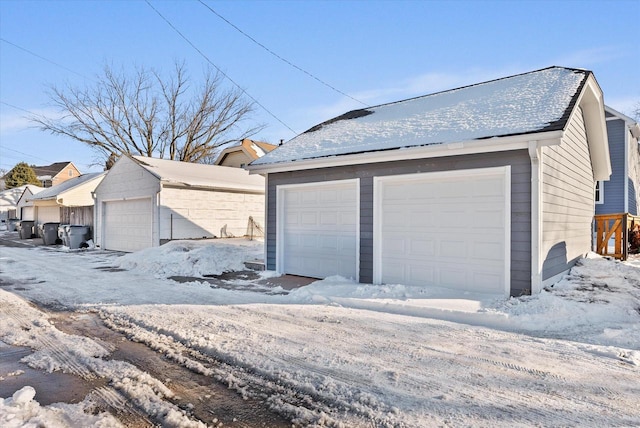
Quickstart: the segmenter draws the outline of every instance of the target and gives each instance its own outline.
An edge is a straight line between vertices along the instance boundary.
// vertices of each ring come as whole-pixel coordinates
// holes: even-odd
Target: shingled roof
[[[361,153],[449,143],[544,132],[564,129],[587,80],[592,73],[588,71],[554,66],[539,70],[405,100],[352,111],[315,126],[253,162],[250,166],[255,166]]]
[[[54,177],[58,174],[67,166],[72,162],[67,161],[65,162],[57,162],[50,165],[44,166],[32,166],[32,170],[33,169],[37,177],[42,177],[47,176]]]

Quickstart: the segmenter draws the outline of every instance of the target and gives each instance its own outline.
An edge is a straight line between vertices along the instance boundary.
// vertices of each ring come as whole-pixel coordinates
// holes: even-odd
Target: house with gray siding
[[[596,214],[629,213],[633,215],[640,215],[640,125],[633,119],[605,105],[605,114],[609,148],[612,170],[610,181],[598,181],[596,185],[596,203],[595,210]]]
[[[546,285],[554,283],[591,249],[591,225],[594,212],[594,188],[596,180],[607,180],[611,174],[602,92],[592,72],[586,70],[552,67],[402,101],[352,111],[319,124],[249,164],[248,171],[266,176],[266,234],[265,259],[268,270],[320,278],[339,275],[364,283],[420,285],[515,296],[539,292]]]

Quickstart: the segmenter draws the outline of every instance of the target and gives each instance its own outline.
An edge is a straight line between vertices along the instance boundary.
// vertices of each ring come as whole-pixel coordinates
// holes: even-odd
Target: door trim
[[[356,251],[355,258],[356,262],[355,271],[356,276],[355,280],[359,283],[360,269],[360,178],[354,179],[337,180],[314,182],[293,184],[279,185],[276,186],[276,272],[280,274],[284,274],[283,264],[284,262],[284,232],[282,224],[284,217],[284,209],[286,201],[284,197],[286,190],[297,189],[307,187],[316,187],[355,183],[356,191]]]
[[[373,284],[382,284],[382,250],[381,246],[382,238],[382,191],[384,183],[396,181],[429,181],[433,182],[456,177],[463,177],[504,176],[504,211],[505,215],[504,246],[504,268],[503,272],[505,287],[504,292],[507,297],[510,293],[511,265],[511,165],[507,166],[433,172],[384,176],[374,177],[373,204]]]

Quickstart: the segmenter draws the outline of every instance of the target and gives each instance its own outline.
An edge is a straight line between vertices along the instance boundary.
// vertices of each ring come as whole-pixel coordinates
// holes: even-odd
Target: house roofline
[[[540,145],[559,145],[564,133],[560,130],[537,133],[531,133],[500,137],[487,138],[440,144],[436,144],[379,151],[358,153],[345,155],[333,156],[270,164],[249,165],[244,167],[252,174],[260,174],[343,166],[395,161],[412,159],[429,158],[517,150],[526,150],[529,146],[529,142],[533,140],[538,141]]]
[[[618,120],[623,120],[634,138],[640,139],[640,125],[637,121],[630,117],[606,105],[604,110],[617,117],[611,118],[609,119],[613,120],[617,119]]]

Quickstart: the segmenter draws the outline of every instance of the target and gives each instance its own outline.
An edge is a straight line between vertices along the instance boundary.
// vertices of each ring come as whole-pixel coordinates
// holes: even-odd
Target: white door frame
[[[356,276],[355,280],[359,283],[360,259],[360,178],[355,179],[335,180],[295,184],[277,185],[276,190],[276,272],[283,274],[284,252],[284,232],[282,224],[284,217],[285,200],[284,195],[287,190],[298,188],[311,187],[319,187],[324,185],[355,184],[356,188],[356,252],[355,256],[356,262],[355,270]]]
[[[504,179],[504,210],[505,214],[504,247],[504,258],[505,262],[504,271],[505,295],[510,295],[511,263],[511,165],[506,166],[457,170],[397,175],[374,177],[373,214],[373,284],[381,284],[382,276],[382,250],[381,246],[382,238],[382,189],[385,182],[400,181],[436,181],[456,177],[477,177],[502,175]]]

